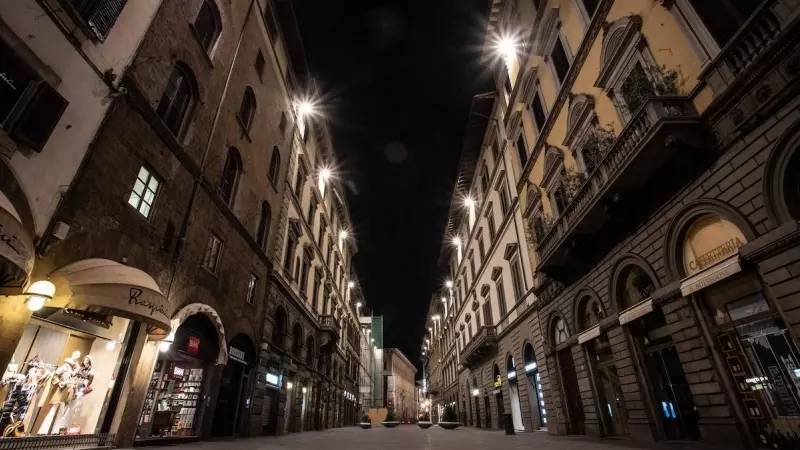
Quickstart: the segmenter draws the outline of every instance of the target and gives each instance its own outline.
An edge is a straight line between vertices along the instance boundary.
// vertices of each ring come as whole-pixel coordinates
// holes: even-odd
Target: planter
[[[385,421],[381,424],[385,427],[389,428],[393,428],[399,425],[401,423],[398,421]]]
[[[442,428],[447,429],[445,430],[450,430],[458,428],[461,424],[462,423],[456,422],[439,422],[438,425]]]
[[[357,425],[363,429],[370,429],[371,427],[371,423],[367,422],[361,422]]]
[[[428,421],[421,421],[417,423],[418,426],[423,429],[426,429],[430,428],[433,424],[432,422]]]

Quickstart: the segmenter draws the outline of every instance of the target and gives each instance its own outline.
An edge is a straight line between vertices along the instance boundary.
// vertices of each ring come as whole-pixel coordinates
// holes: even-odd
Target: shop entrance
[[[190,438],[202,435],[202,425],[206,402],[210,394],[207,380],[219,353],[219,340],[216,327],[206,314],[200,313],[187,317],[175,332],[174,343],[169,346],[161,346],[157,362],[148,387],[136,435],[137,440],[154,440],[168,438]]]
[[[485,396],[484,399],[484,406],[486,413],[486,428],[491,428],[491,414],[490,401],[489,396]]]
[[[595,367],[596,386],[598,391],[598,403],[604,417],[604,426],[606,434],[610,436],[628,436],[628,430],[627,425],[628,417],[622,390],[610,345],[606,334],[604,331],[599,337],[593,340],[589,346],[590,359],[594,361]]]
[[[493,369],[493,374],[495,382],[494,386],[495,388],[495,396],[497,411],[498,423],[497,428],[502,429],[504,426],[503,422],[504,418],[504,403],[503,399],[501,385],[502,387],[502,381],[499,368],[495,363]]]
[[[214,413],[215,417],[211,435],[215,437],[232,436],[249,436],[249,429],[248,425],[250,408],[251,372],[255,365],[256,352],[250,338],[243,334],[239,334],[231,340],[228,353],[228,361],[223,371],[218,397],[217,405]]]
[[[737,389],[738,399],[747,417],[749,431],[760,448],[796,448],[800,441],[800,352],[783,321],[770,305],[765,296],[760,282],[756,276],[748,274],[736,277],[698,294],[716,347],[727,363],[725,370]]]
[[[568,429],[568,434],[585,434],[585,419],[573,358],[570,348],[561,351],[557,354],[563,386],[562,387],[566,403],[569,420]]]
[[[532,345],[526,342],[523,353],[525,366],[524,367],[528,384],[528,398],[531,412],[530,417],[532,431],[547,426],[547,419],[543,393],[541,387],[541,380],[537,364]]]

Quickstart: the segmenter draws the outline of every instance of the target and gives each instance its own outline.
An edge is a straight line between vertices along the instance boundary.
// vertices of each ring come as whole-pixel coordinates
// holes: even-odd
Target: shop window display
[[[197,314],[187,318],[175,332],[174,344],[161,349],[148,388],[139,421],[136,440],[186,438],[200,435],[202,430],[201,426],[204,408],[208,395],[205,381],[216,359],[219,350],[216,329],[212,322],[203,314]]]
[[[0,416],[0,428],[3,437],[17,437],[41,435],[71,435],[95,433],[120,359],[120,344],[129,323],[127,319],[106,317],[86,312],[45,308],[36,312],[25,329],[12,358],[0,380],[0,397],[3,401]]]

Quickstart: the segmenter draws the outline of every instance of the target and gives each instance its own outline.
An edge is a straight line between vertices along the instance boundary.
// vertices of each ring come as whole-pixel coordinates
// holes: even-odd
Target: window
[[[216,274],[222,250],[222,242],[218,237],[212,234],[209,237],[201,266],[213,274]]]
[[[241,125],[245,132],[249,132],[251,127],[255,112],[256,106],[256,101],[254,93],[251,87],[247,86],[245,90],[239,110],[237,115]]]
[[[294,257],[295,250],[297,245],[297,241],[290,231],[289,235],[287,239],[284,257],[284,261],[283,265],[286,272],[288,276],[292,277],[292,265]]]
[[[493,242],[496,235],[496,231],[493,210],[493,205],[490,203],[487,209],[486,217],[489,229],[490,242]]]
[[[268,241],[268,237],[271,218],[271,213],[269,203],[266,201],[262,201],[261,207],[260,218],[257,232],[256,237],[257,242],[260,247],[265,248]]]
[[[300,273],[300,279],[299,284],[300,292],[305,295],[307,291],[308,279],[310,268],[310,259],[308,254],[304,254],[301,264]]]
[[[132,191],[129,198],[128,203],[136,209],[144,218],[149,218],[160,184],[159,180],[146,168],[142,166],[139,171]]]
[[[568,204],[568,201],[563,184],[559,184],[553,192],[551,198],[555,211],[555,216],[557,216],[564,212]]]
[[[184,127],[188,115],[196,97],[196,85],[190,71],[182,64],[177,64],[173,69],[163,93],[161,97],[156,111],[166,125],[174,135],[178,136]]]
[[[269,166],[268,177],[271,182],[273,186],[277,186],[280,167],[280,152],[277,146],[274,146],[272,152],[271,160]]]
[[[206,51],[210,53],[221,32],[221,21],[219,13],[216,6],[212,0],[204,0],[195,21],[193,27],[201,44]]]
[[[689,0],[689,2],[720,48],[724,47],[727,43],[736,33],[759,6],[761,2],[749,0],[721,0],[717,2],[709,2],[702,0]]]
[[[512,282],[514,290],[516,302],[520,302],[523,298],[525,294],[524,283],[521,270],[520,263],[518,258],[511,262],[511,270]]]
[[[255,298],[257,285],[258,281],[258,277],[251,273],[248,278],[247,290],[246,295],[246,303],[253,305]]]
[[[473,282],[476,280],[476,273],[474,259],[472,254],[470,254],[469,260],[470,266],[471,280],[472,278]]]
[[[566,76],[570,66],[570,62],[564,47],[560,38],[556,38],[553,48],[550,54],[552,61],[552,65],[556,73],[559,84],[564,82]]]
[[[482,233],[482,229],[478,234],[477,241],[478,239],[479,252],[482,263],[485,259],[486,255],[485,250],[485,246]]]
[[[272,8],[270,1],[267,2],[264,12],[264,18],[268,32],[270,40],[274,42],[277,38],[278,30],[277,24],[273,13]]]
[[[302,200],[302,193],[305,182],[307,176],[305,167],[301,162],[298,167],[297,177],[296,177],[294,190],[296,195],[298,199]]]
[[[221,196],[230,207],[233,204],[239,179],[242,169],[242,165],[241,158],[238,151],[235,147],[230,147],[223,170],[219,188]]]
[[[491,299],[487,298],[483,305],[483,309],[484,323],[488,326],[492,326],[493,324],[492,312],[490,300]]]
[[[499,310],[501,318],[505,317],[507,313],[507,307],[504,289],[503,281],[500,276],[496,281],[496,285],[498,302]]]
[[[308,217],[308,221],[313,232],[314,229],[316,214],[318,207],[318,203],[315,197],[312,195],[309,205]]]
[[[73,9],[88,26],[88,31],[92,33],[96,38],[102,41],[107,37],[109,32],[126,4],[127,0],[72,0],[69,2]]]
[[[520,167],[525,167],[528,158],[527,149],[525,144],[524,131],[519,134],[516,144],[520,160]]]
[[[493,157],[494,164],[497,164],[499,161],[499,149],[498,144],[496,138],[492,135],[490,147],[491,145],[491,150]]]
[[[629,114],[632,115],[645,103],[650,96],[655,95],[655,91],[652,83],[641,64],[637,61],[628,75],[623,82],[620,91],[620,95],[626,106]]]
[[[589,17],[593,16],[594,13],[599,5],[600,0],[581,0],[585,9],[589,16]]]
[[[540,96],[538,92],[537,92],[531,104],[533,117],[537,130],[541,131],[543,128],[546,121],[546,115],[542,101]]]
[[[562,318],[558,317],[554,320],[553,330],[554,340],[555,346],[565,342],[569,339],[569,333],[567,329],[566,324]]]
[[[263,54],[261,50],[259,50],[254,63],[254,66],[260,80],[263,81],[263,75],[265,67],[265,60]],[[286,116],[282,116],[284,121]]]
[[[481,172],[481,176],[480,180],[481,186],[481,191],[484,196],[484,197],[488,197],[488,190],[489,182],[488,171],[486,167],[487,166],[484,166]]]
[[[504,219],[508,213],[510,209],[510,201],[508,191],[504,181],[498,188],[500,199],[502,215]]]
[[[320,281],[320,274],[315,269],[313,277],[312,297],[311,299],[312,305],[312,310],[317,311],[319,297]]]

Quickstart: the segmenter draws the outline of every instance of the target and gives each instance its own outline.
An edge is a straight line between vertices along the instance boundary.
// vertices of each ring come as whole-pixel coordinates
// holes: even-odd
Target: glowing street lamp
[[[351,282],[348,282],[348,288],[351,289],[355,287],[355,283],[353,281],[349,281]]]
[[[451,280],[447,280],[445,284],[448,289],[452,289],[453,287],[453,281]]]
[[[516,57],[517,53],[517,42],[512,38],[507,36],[501,38],[496,45],[496,51],[507,60]]]

